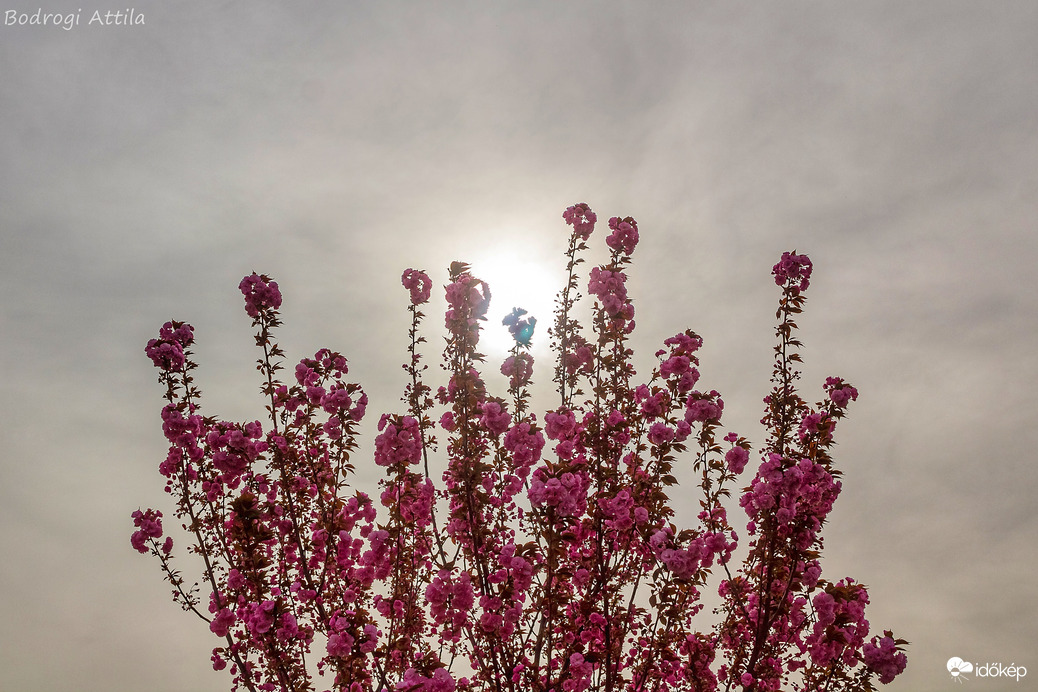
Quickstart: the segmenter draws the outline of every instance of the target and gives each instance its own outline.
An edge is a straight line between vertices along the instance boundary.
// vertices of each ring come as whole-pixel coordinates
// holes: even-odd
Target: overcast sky
[[[159,417],[163,394],[142,347],[170,317],[194,323],[206,412],[239,421],[262,417],[250,327],[236,285],[251,270],[275,276],[285,296],[281,340],[291,362],[326,346],[344,352],[372,398],[371,414],[398,409],[408,314],[399,275],[407,267],[426,268],[442,286],[450,260],[466,260],[495,290],[497,316],[519,303],[544,317],[558,284],[565,241],[562,209],[585,200],[601,217],[634,215],[643,237],[630,273],[643,375],[662,339],[689,327],[705,337],[702,385],[723,392],[728,425],[760,444],[777,291],[769,270],[784,249],[809,253],[816,267],[803,320],[806,398],[816,400],[826,375],[843,375],[862,393],[837,432],[844,490],[827,526],[824,577],[854,577],[871,587],[870,622],[911,641],[908,670],[889,690],[950,690],[947,659],[1026,665],[1038,680],[1036,399],[1038,132],[1038,4],[1031,2],[720,3],[716,2],[271,2],[134,2],[143,26],[88,25],[92,13],[116,8],[48,0],[42,11],[78,13],[78,27],[0,26],[0,646],[0,689],[21,692],[220,692],[230,681],[207,661],[215,640],[202,622],[174,607],[155,563],[130,549],[131,512],[143,505],[170,511],[156,467],[166,453]],[[974,678],[977,692],[1031,687]],[[427,335],[435,357],[443,319],[432,313]],[[42,5],[12,1],[1,10],[32,14]],[[359,483],[375,483],[373,465],[361,461]],[[550,392],[542,332],[540,382]]]

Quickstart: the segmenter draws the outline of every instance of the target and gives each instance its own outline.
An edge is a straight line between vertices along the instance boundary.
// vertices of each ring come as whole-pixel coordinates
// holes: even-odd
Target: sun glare
[[[502,319],[515,308],[521,308],[537,319],[532,341],[531,353],[536,357],[547,357],[550,352],[548,330],[553,321],[554,300],[565,279],[561,270],[551,266],[532,252],[524,253],[518,252],[497,251],[481,256],[475,256],[470,261],[472,274],[488,283],[491,293],[491,301],[479,348],[488,358],[488,365],[494,365],[506,357],[514,342],[506,327],[502,326]]]

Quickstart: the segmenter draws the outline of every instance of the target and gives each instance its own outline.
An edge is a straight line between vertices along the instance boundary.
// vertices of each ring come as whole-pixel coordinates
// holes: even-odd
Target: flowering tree
[[[133,548],[157,557],[177,603],[204,620],[220,644],[211,653],[214,669],[230,668],[233,690],[313,690],[315,669],[338,690],[547,692],[701,690],[873,690],[872,680],[888,683],[905,668],[904,641],[887,632],[869,637],[866,587],[849,578],[834,582],[821,578],[821,528],[842,487],[830,453],[835,428],[858,391],[838,377],[825,380],[823,400],[811,407],[796,391],[800,347],[794,319],[803,308],[812,268],[807,256],[786,252],[772,271],[781,292],[772,385],[762,422],[768,431],[756,472],[741,491],[736,484],[752,456],[748,439],[720,428],[724,402],[718,392],[697,390],[700,337],[689,329],[665,340],[648,381],[637,381],[630,344],[635,325],[625,274],[640,237],[634,218],[609,219],[609,263],[591,269],[586,289],[594,301],[590,326],[572,317],[582,286],[576,270],[598,219],[586,204],[577,204],[562,215],[571,229],[566,253],[568,280],[559,294],[551,334],[558,405],[540,418],[529,412],[534,364],[529,350],[536,320],[517,307],[504,321],[516,343],[500,369],[510,383],[505,396],[492,395],[480,373],[486,358],[476,350],[491,294],[463,262],[451,264],[446,292],[445,385],[432,390],[420,354],[422,321],[433,283],[424,272],[408,269],[403,275],[411,320],[403,411],[381,415],[373,460],[385,470],[378,502],[347,484],[368,397],[348,376],[347,358],[325,348],[298,363],[288,383],[279,378],[283,355],[274,338],[281,298],[277,283],[263,275],[245,276],[240,285],[256,334],[266,421],[235,423],[202,416],[190,352],[194,329],[184,322],[168,322],[146,348],[167,391],[161,420],[170,451],[159,468],[202,569],[202,586],[190,587],[173,564],[173,538],[164,537],[161,511],[134,511]],[[691,468],[701,490],[698,526],[677,528],[668,492],[676,485],[675,462]],[[712,627],[694,629],[704,587],[715,573],[723,603]],[[749,521],[742,565],[734,559],[739,538],[724,507],[734,487]]]

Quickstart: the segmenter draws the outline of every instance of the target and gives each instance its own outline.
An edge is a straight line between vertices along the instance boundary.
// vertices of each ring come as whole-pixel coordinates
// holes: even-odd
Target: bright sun
[[[488,365],[494,365],[504,359],[514,344],[512,337],[502,323],[502,319],[516,307],[524,309],[537,320],[531,351],[535,358],[546,358],[550,353],[550,342],[547,332],[553,321],[554,300],[564,281],[563,273],[532,251],[511,253],[506,251],[498,250],[483,255],[477,254],[469,260],[472,274],[488,283],[491,293],[491,301],[479,348],[488,358]]]

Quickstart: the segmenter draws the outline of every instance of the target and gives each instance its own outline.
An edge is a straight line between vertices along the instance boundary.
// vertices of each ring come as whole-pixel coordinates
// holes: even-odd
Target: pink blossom
[[[747,450],[740,446],[733,446],[726,454],[725,459],[731,473],[738,475],[743,471],[748,461],[749,455]]]
[[[355,642],[354,638],[347,632],[335,632],[328,635],[327,648],[327,653],[331,656],[340,657],[344,658],[350,656]]]
[[[587,479],[578,474],[567,472],[558,477],[549,477],[539,467],[535,472],[528,492],[528,496],[532,503],[537,506],[545,505],[554,508],[559,515],[570,516],[579,514],[586,503],[586,495],[588,484]]]
[[[660,364],[660,375],[667,379],[677,379],[678,394],[684,394],[690,391],[699,379],[700,373],[694,366],[698,361],[694,353],[702,344],[702,340],[691,332],[687,332],[668,339],[663,343],[671,347],[669,357]],[[657,355],[662,355],[666,352],[661,350]]]
[[[685,421],[690,424],[696,422],[718,422],[723,412],[724,404],[717,391],[711,391],[708,395],[693,391],[688,398],[686,406]]]
[[[878,675],[880,683],[889,684],[894,678],[905,670],[907,663],[907,657],[903,652],[899,652],[891,634],[888,630],[882,638],[877,636],[872,638],[871,642],[864,644],[863,651],[865,664],[870,671]]]
[[[283,612],[278,619],[278,628],[276,629],[275,636],[279,641],[284,642],[299,638],[302,634],[298,626],[298,622],[294,614],[290,612]]]
[[[632,218],[628,217],[621,219],[618,217],[612,217],[609,221],[609,226],[614,232],[608,236],[606,240],[607,245],[612,249],[617,252],[623,251],[627,256],[632,254],[639,240],[638,230],[636,221]]]
[[[222,608],[210,624],[210,630],[218,636],[222,637],[227,635],[230,627],[234,624],[236,618],[233,612],[226,608]]]
[[[324,411],[328,413],[334,413],[340,410],[347,409],[351,406],[352,400],[349,394],[344,387],[338,386],[333,386],[328,392],[319,398],[319,404]]]
[[[322,425],[322,429],[329,438],[335,440],[341,439],[342,435],[341,420],[335,416],[331,416],[327,422]]]
[[[408,668],[405,673],[403,679],[393,687],[395,692],[454,692],[457,683],[445,668],[437,668],[431,677],[425,677],[413,668]]]
[[[633,320],[634,315],[634,306],[628,301],[627,292],[625,284],[627,277],[623,272],[596,267],[591,270],[588,287],[589,293],[597,297],[607,317],[618,322]]]
[[[481,404],[482,415],[479,420],[481,425],[494,435],[499,435],[505,432],[511,424],[511,417],[500,402],[495,401],[488,401]]]
[[[131,545],[139,552],[143,554],[148,552],[147,543],[148,539],[156,539],[161,537],[163,533],[161,520],[162,516],[161,511],[150,509],[143,512],[139,510],[132,513],[134,525],[138,530],[131,535]]]
[[[491,296],[489,286],[484,282],[467,273],[463,273],[453,282],[446,287],[446,297],[449,307],[445,317],[445,323],[448,329],[456,333],[464,333],[472,329],[480,320],[485,319]]]
[[[297,382],[302,386],[307,387],[316,385],[319,380],[320,376],[308,361],[308,359],[304,359],[295,367],[295,374]]]
[[[349,419],[355,422],[360,422],[364,417],[368,403],[368,398],[366,394],[362,392],[360,397],[356,400],[356,404],[349,410],[348,415]]]
[[[809,435],[817,435],[827,441],[831,439],[836,420],[824,413],[813,412],[805,416],[801,422],[798,432],[798,439],[803,440]]]
[[[845,408],[850,400],[856,400],[858,396],[857,389],[849,385],[845,384],[841,378],[828,377],[825,383],[825,389],[828,391],[830,400],[839,408]]]
[[[504,362],[501,367],[501,373],[509,378],[509,386],[513,389],[527,385],[531,379],[533,371],[533,357],[528,353],[522,352],[517,355],[509,356]]]
[[[863,647],[863,641],[869,630],[869,623],[864,617],[864,611],[869,599],[864,587],[849,580],[844,580],[815,595],[812,601],[816,619],[812,632],[805,640],[813,663],[819,666],[826,666],[841,660],[847,665],[857,664],[857,651]]]
[[[665,346],[671,346],[671,355],[685,355],[689,356],[702,347],[702,338],[690,331],[686,331],[669,338],[664,341]]]
[[[675,435],[675,430],[671,428],[665,423],[660,422],[652,425],[649,431],[648,438],[650,443],[657,446],[674,441]]]
[[[660,367],[660,372],[663,377],[669,378],[675,375],[679,376],[689,371],[691,367],[689,357],[684,355],[675,355],[662,363]]]
[[[708,557],[712,563],[712,556],[706,549],[702,539],[694,539],[683,549],[666,549],[661,552],[661,559],[671,572],[680,579],[691,579],[701,566],[708,567],[705,561]]]
[[[321,400],[325,398],[326,392],[324,388],[319,386],[310,386],[306,388],[306,397],[311,405],[318,405]]]
[[[725,403],[717,391],[697,392],[702,339],[689,329],[665,340],[649,383],[635,386],[633,343],[621,338],[635,327],[624,269],[640,239],[633,218],[610,218],[610,263],[591,270],[586,290],[594,302],[589,326],[576,319],[577,269],[597,219],[586,203],[569,207],[568,288],[563,290],[550,336],[561,351],[554,374],[562,405],[542,418],[530,413],[533,360],[527,349],[535,322],[518,307],[504,320],[518,347],[500,367],[510,384],[508,404],[482,380],[478,337],[490,300],[490,288],[458,262],[449,271],[444,387],[419,360],[419,306],[430,299],[432,282],[426,273],[409,268],[400,278],[411,299],[412,327],[403,414],[380,417],[373,460],[387,470],[380,484],[381,519],[370,496],[348,488],[368,399],[358,385],[344,382],[346,358],[325,348],[298,363],[286,384],[277,380],[281,350],[272,336],[282,295],[270,277],[253,274],[239,284],[264,353],[259,366],[268,422],[229,422],[201,414],[189,359],[194,330],[184,323],[168,321],[145,349],[167,390],[161,428],[170,449],[159,467],[179,523],[202,544],[188,547],[206,557],[203,579],[211,585],[209,629],[228,643],[212,653],[214,669],[231,668],[233,687],[270,691],[286,680],[312,688],[304,656],[321,636],[328,654],[316,666],[334,677],[333,690],[357,692],[376,686],[397,692],[473,692],[494,686],[576,692],[607,687],[714,690],[743,687],[759,692],[785,690],[812,661],[835,681],[888,682],[904,669],[905,657],[890,632],[868,643],[867,591],[849,578],[836,584],[821,578],[819,532],[841,489],[835,464],[821,446],[858,392],[838,377],[825,380],[826,401],[812,412],[792,388],[800,373],[784,347],[792,342],[790,315],[799,311],[812,272],[808,257],[787,252],[772,271],[782,291],[777,373],[765,416],[767,455],[738,500],[748,517],[749,553],[741,568],[729,564],[740,537],[730,525],[722,502],[750,461],[750,442],[718,430]],[[197,605],[172,566],[173,538],[163,536],[160,511],[135,511],[131,547],[155,555],[188,610]],[[693,631],[690,619],[706,607],[700,592],[716,563],[726,567],[718,592],[726,602],[718,628],[708,633]],[[668,488],[690,468],[702,491],[697,526],[678,526]],[[639,590],[638,609],[612,607],[630,589]],[[474,680],[452,677],[451,666],[472,667]],[[554,454],[544,457],[545,439],[557,440]]]
[[[429,299],[431,294],[432,283],[430,277],[423,271],[410,268],[405,270],[401,278],[403,287],[410,291],[410,297],[412,305],[417,305],[426,303]]]
[[[232,569],[229,571],[227,584],[228,588],[234,590],[238,590],[245,586],[246,582],[245,578],[238,569]]]
[[[259,316],[262,311],[279,309],[283,300],[277,284],[265,275],[259,275],[254,272],[250,275],[243,278],[238,287],[245,297],[246,311],[249,316],[255,318]]]
[[[185,360],[183,349],[179,343],[154,339],[150,339],[145,350],[147,355],[152,361],[155,366],[164,371],[178,371],[184,366]]]
[[[788,283],[794,292],[798,293],[807,289],[812,270],[811,260],[805,255],[799,255],[794,252],[784,252],[779,262],[774,266],[772,271],[777,285],[782,286]]]
[[[375,463],[381,466],[393,466],[399,464],[405,465],[418,463],[421,459],[422,449],[421,435],[417,420],[409,416],[399,417],[392,417],[387,414],[381,418],[378,428],[382,432],[375,439]]]
[[[202,436],[203,428],[203,421],[202,416],[195,414],[185,417],[176,405],[169,404],[163,408],[161,415],[163,422],[162,427],[165,437],[174,445],[186,448],[195,444],[198,438]]]
[[[624,489],[611,498],[599,498],[599,505],[602,510],[606,526],[618,532],[626,532],[634,527],[634,518],[633,511],[635,506],[633,498],[628,490]]]
[[[276,602],[272,600],[266,600],[259,603],[252,603],[247,605],[240,614],[241,618],[253,634],[264,634],[270,630],[274,623],[274,617],[276,606]]]
[[[429,692],[453,692],[456,688],[456,682],[448,671],[444,668],[439,668],[434,671],[428,688]]]
[[[647,386],[641,385],[636,390],[636,400],[641,402],[641,413],[649,420],[657,418],[663,415],[665,405],[669,403],[670,398],[665,390],[659,390],[651,393]]]
[[[527,421],[510,428],[504,438],[503,445],[508,451],[512,452],[517,474],[522,478],[526,477],[529,467],[540,459],[541,453],[545,443],[544,436],[539,430],[535,430]]]
[[[182,348],[186,349],[194,343],[193,328],[190,324],[175,321],[171,321],[164,324],[160,329],[159,335],[160,339],[178,343]]]
[[[740,504],[751,518],[774,515],[780,535],[790,536],[801,549],[807,549],[813,542],[841,489],[841,483],[833,478],[822,465],[805,458],[795,464],[774,452],[760,467],[750,487],[740,500]]]
[[[206,438],[212,450],[213,465],[224,474],[225,482],[242,475],[268,448],[268,443],[261,440],[262,428],[258,422],[242,426],[221,422],[211,429]]]
[[[165,371],[178,371],[185,365],[185,351],[194,343],[193,328],[190,324],[173,321],[164,324],[159,331],[159,338],[149,340],[145,350],[155,366]]]
[[[594,669],[591,663],[580,653],[572,653],[569,658],[569,668],[571,673],[570,677],[566,679],[562,686],[563,692],[583,692],[589,688],[590,682],[590,678]]]
[[[549,439],[556,440],[568,439],[577,433],[577,423],[576,418],[572,411],[561,409],[557,412],[549,412],[545,414],[545,432]]]
[[[563,212],[563,217],[567,224],[573,226],[573,231],[574,235],[586,242],[592,233],[597,220],[597,216],[586,203],[579,203],[569,207]]]

